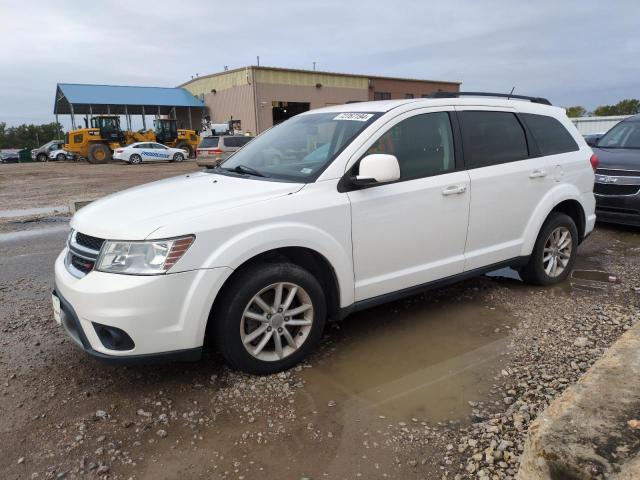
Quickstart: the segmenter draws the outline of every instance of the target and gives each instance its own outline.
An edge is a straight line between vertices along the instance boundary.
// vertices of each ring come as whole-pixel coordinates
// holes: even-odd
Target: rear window
[[[199,148],[208,148],[217,147],[219,142],[219,137],[206,137],[201,140],[201,141],[199,145]]]
[[[223,141],[225,146],[230,147],[242,147],[252,139],[252,137],[240,136],[236,136],[238,137],[223,137]]]
[[[527,125],[537,144],[542,155],[550,155],[563,153],[580,150],[577,143],[563,125],[555,118],[543,115],[531,114],[521,114],[521,117]]]
[[[478,168],[526,159],[528,155],[528,147],[524,130],[515,114],[508,112],[486,111],[462,111],[459,115],[461,122],[464,157],[467,168]]]

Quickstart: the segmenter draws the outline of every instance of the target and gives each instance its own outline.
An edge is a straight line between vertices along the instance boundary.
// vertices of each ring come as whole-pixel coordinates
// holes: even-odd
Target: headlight
[[[193,242],[195,237],[188,236],[174,239],[147,241],[105,241],[96,264],[96,270],[111,273],[146,275],[165,274],[184,254]]]

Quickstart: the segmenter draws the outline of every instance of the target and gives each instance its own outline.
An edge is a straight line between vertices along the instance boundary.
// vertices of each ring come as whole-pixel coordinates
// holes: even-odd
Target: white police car
[[[152,142],[139,142],[120,148],[116,149],[113,155],[113,159],[126,161],[131,164],[139,164],[143,162],[170,161],[181,162],[188,156],[188,152],[182,149],[170,148],[158,143]]]

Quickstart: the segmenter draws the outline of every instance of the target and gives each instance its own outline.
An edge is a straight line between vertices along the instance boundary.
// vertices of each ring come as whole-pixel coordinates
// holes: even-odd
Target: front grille
[[[640,185],[626,185],[612,184],[594,183],[594,193],[601,195],[632,195],[637,194],[640,189]]]
[[[89,273],[94,267],[100,253],[100,250],[105,240],[78,232],[74,232],[69,241],[69,252],[66,260],[67,268],[71,274],[79,278]]]
[[[105,240],[77,232],[75,236],[75,239],[78,244],[84,247],[88,248],[92,250],[99,251],[101,248]]]
[[[78,256],[71,252],[70,257],[70,261],[73,266],[78,270],[85,274],[90,272],[94,268],[95,262]]]
[[[595,173],[598,175],[617,176],[623,176],[640,177],[640,171],[630,170],[605,169],[604,169],[597,168]]]

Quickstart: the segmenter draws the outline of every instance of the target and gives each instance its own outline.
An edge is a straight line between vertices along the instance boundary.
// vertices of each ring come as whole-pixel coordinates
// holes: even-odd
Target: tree
[[[6,123],[0,121],[0,148],[36,148],[51,140],[58,139],[62,139],[63,131],[61,124],[54,122],[40,125],[26,124],[7,128]]]
[[[597,107],[594,111],[594,116],[605,116],[628,115],[632,115],[640,113],[640,100],[636,99],[626,99],[621,101],[614,105],[606,105]]]
[[[568,117],[581,117],[586,116],[587,112],[585,108],[581,106],[572,106],[566,108],[566,112]]]

